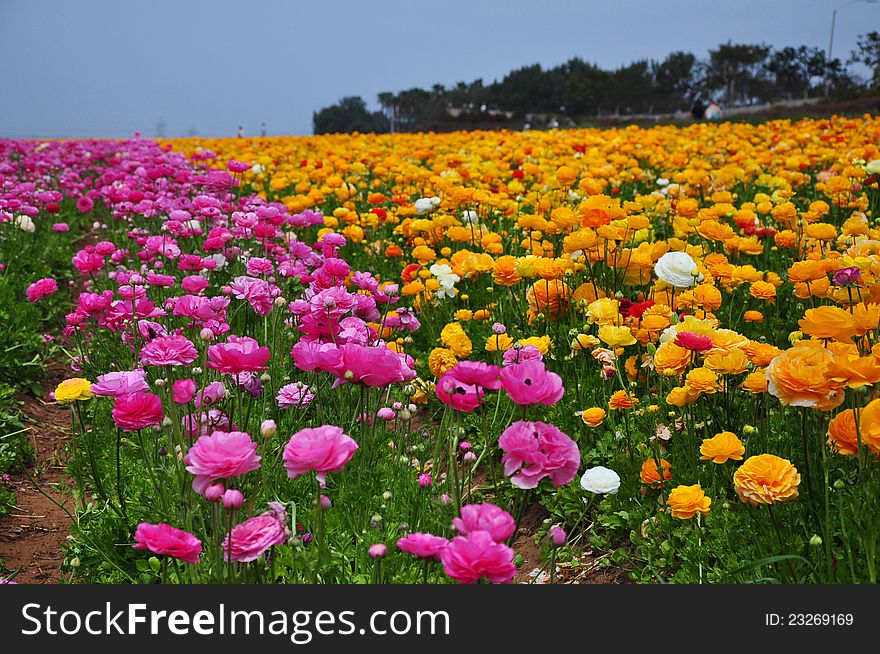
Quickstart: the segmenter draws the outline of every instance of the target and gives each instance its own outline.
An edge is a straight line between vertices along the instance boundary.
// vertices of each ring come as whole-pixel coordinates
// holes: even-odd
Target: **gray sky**
[[[828,49],[832,10],[847,0],[448,0],[425,2],[415,0],[192,0],[0,0],[0,137],[125,137],[140,129],[144,136],[155,136],[158,119],[164,119],[169,136],[183,136],[193,127],[203,136],[233,135],[241,124],[248,135],[256,135],[265,120],[270,134],[310,134],[312,112],[347,95],[361,95],[374,107],[377,92],[482,78],[487,84],[514,68],[533,63],[552,67],[576,55],[609,69],[639,58],[661,59],[672,50],[688,50],[701,57],[721,42],[766,43],[775,47],[806,45]],[[859,34],[880,28],[880,4],[856,3],[838,12],[833,55],[847,58]]]

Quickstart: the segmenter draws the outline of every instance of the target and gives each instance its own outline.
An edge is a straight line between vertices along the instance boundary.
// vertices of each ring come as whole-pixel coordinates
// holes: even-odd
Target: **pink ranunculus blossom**
[[[508,427],[502,434],[499,440],[499,446],[504,453],[502,459],[505,475],[509,476],[514,486],[525,489],[535,488],[543,478],[550,477],[552,484],[556,487],[569,483],[575,476],[580,464],[580,453],[577,444],[568,436],[553,425],[541,422],[517,421]]]
[[[243,563],[254,561],[263,555],[270,547],[282,544],[286,541],[289,535],[284,523],[274,513],[268,512],[249,519],[233,527],[223,542],[224,558],[231,561]]]
[[[401,538],[397,542],[397,546],[400,550],[419,558],[439,560],[444,549],[449,545],[449,541],[445,538],[427,533],[419,532],[415,532]]]
[[[401,356],[384,346],[371,347],[351,343],[343,345],[339,348],[342,353],[342,360],[333,372],[338,379],[340,383],[348,382],[359,383],[372,387],[383,387],[396,382],[408,381],[414,378],[416,374]]]
[[[441,557],[445,573],[450,577],[464,584],[477,583],[482,577],[493,583],[511,583],[516,573],[516,567],[513,562],[514,552],[510,547],[496,542],[489,532],[477,530],[467,535],[455,537],[443,551]]]
[[[247,433],[235,431],[229,432],[215,431],[209,435],[203,435],[195,443],[184,458],[187,471],[195,475],[192,485],[195,491],[202,494],[207,486],[215,480],[241,476],[260,467],[261,457],[256,453],[257,445]]]
[[[342,428],[330,425],[324,425],[316,428],[306,428],[293,435],[285,447],[283,454],[284,463],[290,478],[295,478],[312,470],[316,471],[316,477],[322,486],[326,483],[326,473],[339,471],[350,461],[358,448],[357,443],[343,432]]]
[[[453,519],[453,526],[461,535],[466,535],[476,531],[487,531],[496,542],[503,542],[512,536],[516,529],[516,524],[510,513],[491,503],[465,505],[461,509],[461,517]]]
[[[448,370],[438,381],[435,387],[435,393],[442,402],[455,410],[471,413],[481,404],[484,395],[483,388],[476,385],[464,383]]]
[[[131,547],[135,549],[151,551],[155,554],[171,556],[186,563],[198,564],[202,548],[202,543],[197,537],[190,533],[165,523],[154,524],[143,522],[138,525],[134,535],[135,544]]]
[[[175,380],[172,385],[172,398],[175,403],[180,404],[186,404],[193,400],[197,387],[196,382],[191,378]]]
[[[167,335],[154,338],[141,349],[140,356],[140,362],[145,365],[166,366],[181,366],[191,364],[198,356],[198,352],[194,344],[183,335]]]
[[[703,335],[688,331],[682,331],[677,333],[675,340],[675,344],[688,350],[702,352],[709,350],[713,347],[713,342],[709,336]]]
[[[43,298],[51,295],[58,291],[58,284],[53,278],[43,278],[29,285],[26,291],[26,295],[29,302],[34,303],[42,299]]]
[[[311,389],[302,382],[293,382],[280,388],[277,395],[277,402],[280,408],[291,408],[289,407],[305,408],[311,403],[315,396]]]
[[[96,395],[115,397],[126,394],[149,390],[149,386],[146,380],[146,373],[142,368],[130,371],[115,371],[98,376],[96,383],[91,386],[92,393]]]
[[[267,363],[271,356],[269,348],[265,346],[261,346],[254,338],[230,335],[225,343],[219,343],[209,347],[208,354],[207,366],[222,373],[237,375],[246,372],[262,371],[267,369]]]
[[[502,365],[506,367],[508,366],[527,361],[543,361],[543,356],[536,346],[532,345],[527,345],[519,349],[515,346],[510,348],[504,352],[503,357]]]
[[[290,353],[296,367],[302,371],[309,372],[317,370],[328,371],[336,369],[342,363],[342,352],[337,346],[331,343],[322,343],[315,341],[300,340],[293,347]]]
[[[194,399],[196,407],[200,408],[214,404],[227,397],[227,390],[221,381],[215,381],[207,385],[196,394]]]
[[[519,405],[541,404],[548,405],[554,404],[560,400],[564,393],[564,389],[561,377],[555,373],[547,371],[543,361],[526,361],[503,368],[501,372],[501,382],[505,391],[509,394],[513,402]]]
[[[160,398],[152,393],[138,391],[131,393],[123,394],[116,396],[112,412],[112,417],[116,426],[126,432],[138,431],[159,424],[163,421],[164,415]]]

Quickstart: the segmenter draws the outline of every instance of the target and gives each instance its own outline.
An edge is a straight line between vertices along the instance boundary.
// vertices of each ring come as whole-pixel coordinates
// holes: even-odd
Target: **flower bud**
[[[369,546],[369,556],[374,559],[380,559],[384,557],[387,551],[387,546],[382,543],[377,543]]]
[[[265,438],[269,438],[273,437],[277,433],[277,429],[275,421],[271,419],[263,420],[261,424],[260,431],[261,435]]]
[[[231,510],[237,510],[243,505],[245,497],[239,490],[229,489],[224,492],[222,496],[222,503],[225,508]]]

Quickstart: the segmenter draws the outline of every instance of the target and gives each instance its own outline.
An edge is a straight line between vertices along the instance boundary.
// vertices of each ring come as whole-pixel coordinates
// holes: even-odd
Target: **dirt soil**
[[[11,473],[7,486],[17,494],[16,504],[9,513],[0,520],[0,557],[6,566],[0,577],[13,579],[16,583],[49,584],[58,582],[61,575],[60,569],[63,558],[61,546],[67,538],[70,519],[64,511],[37,490],[28,476],[22,473]],[[42,398],[23,393],[19,398],[23,403],[23,422],[31,430],[29,435],[36,452],[36,460],[28,472],[42,490],[70,509],[72,500],[58,492],[55,487],[60,483],[71,487],[73,481],[65,472],[65,444],[70,436],[70,419],[68,410],[48,400],[49,394],[65,376],[62,366],[51,366],[42,385]]]

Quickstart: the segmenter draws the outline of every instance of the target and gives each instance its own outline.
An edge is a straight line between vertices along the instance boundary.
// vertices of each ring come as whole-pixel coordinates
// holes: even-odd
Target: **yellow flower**
[[[542,336],[536,336],[523,339],[519,339],[518,343],[524,346],[528,345],[532,345],[536,347],[542,355],[546,355],[551,347],[552,342],[549,336],[546,335]]]
[[[709,513],[709,508],[711,504],[711,498],[707,497],[699,484],[689,486],[681,485],[671,490],[666,504],[670,507],[673,516],[682,519],[691,519],[698,513],[705,515]]]
[[[441,332],[441,341],[443,345],[450,349],[457,358],[464,358],[470,355],[472,350],[472,343],[458,322],[453,322],[446,325]]]
[[[429,368],[432,374],[437,378],[441,377],[443,373],[457,365],[458,360],[451,350],[444,348],[434,348],[429,355],[428,360]]]
[[[629,327],[625,326],[621,327],[617,327],[613,325],[607,324],[600,327],[598,334],[599,339],[612,347],[620,347],[627,346],[637,343]]]
[[[468,309],[461,309],[456,311],[453,315],[455,320],[465,322],[471,320],[473,317],[473,312]]]
[[[718,379],[716,374],[707,367],[692,369],[685,377],[686,386],[698,393],[712,394],[718,391]]]
[[[725,463],[729,460],[742,460],[745,450],[744,446],[740,439],[734,434],[728,431],[724,431],[711,438],[703,440],[700,448],[701,460],[710,460],[717,464],[721,464]]]
[[[92,397],[91,384],[88,380],[81,378],[72,378],[63,381],[55,388],[55,398],[57,402],[65,403],[88,399]]]
[[[796,468],[787,460],[771,454],[762,454],[750,457],[735,471],[733,479],[735,491],[742,501],[755,506],[762,504],[772,504],[792,500],[798,496],[798,487],[801,477]]]
[[[506,334],[494,334],[487,337],[484,349],[489,352],[498,351],[505,351],[512,347],[514,342],[510,336]]]

